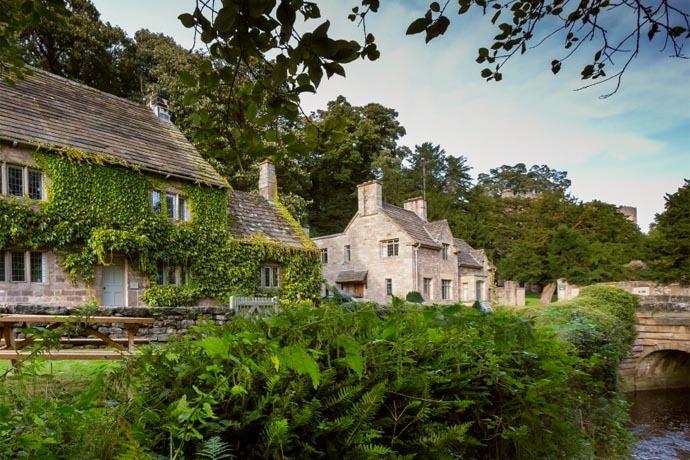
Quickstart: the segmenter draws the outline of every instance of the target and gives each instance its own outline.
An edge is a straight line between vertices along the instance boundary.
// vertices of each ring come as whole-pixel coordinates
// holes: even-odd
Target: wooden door
[[[102,290],[102,305],[107,306],[124,306],[125,284],[125,273],[124,266],[120,264],[113,264],[115,265],[104,266],[102,272],[102,280],[101,284]]]

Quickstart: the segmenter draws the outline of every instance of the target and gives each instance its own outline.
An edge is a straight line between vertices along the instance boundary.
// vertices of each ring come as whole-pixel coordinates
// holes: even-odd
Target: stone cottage
[[[280,292],[285,266],[295,253],[316,261],[317,256],[308,238],[278,202],[275,170],[270,160],[261,164],[259,194],[234,191],[170,121],[166,100],[152,99],[147,107],[33,68],[33,74],[16,82],[15,88],[0,83],[0,305],[29,304],[77,306],[94,300],[104,306],[144,306],[146,289],[156,286],[194,286],[187,295],[215,303],[229,296],[234,285],[243,285],[241,292]],[[244,248],[243,241],[272,248],[251,253],[259,254],[239,271],[223,261]],[[168,295],[183,293],[172,288]]]
[[[420,197],[407,200],[402,208],[383,202],[383,190],[380,181],[371,181],[358,186],[358,210],[342,233],[318,237],[312,239],[319,249],[325,282],[357,297],[384,304],[390,302],[392,296],[404,297],[410,292],[419,292],[427,303],[451,304],[461,301],[470,303],[477,299],[488,300],[492,280],[490,263],[483,252],[475,250],[463,241],[454,237],[446,220],[427,222],[427,202]]]

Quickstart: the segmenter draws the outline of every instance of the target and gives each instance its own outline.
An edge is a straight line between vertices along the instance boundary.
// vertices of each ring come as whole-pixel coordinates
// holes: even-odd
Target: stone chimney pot
[[[383,191],[381,182],[377,180],[374,180],[358,185],[358,213],[362,216],[376,214],[383,205]]]
[[[277,181],[275,167],[273,163],[270,159],[265,159],[259,166],[259,192],[262,197],[271,202],[273,202],[277,197]]]
[[[426,200],[422,197],[417,197],[408,199],[404,203],[404,209],[414,212],[421,219],[426,222],[427,220],[427,205]]]

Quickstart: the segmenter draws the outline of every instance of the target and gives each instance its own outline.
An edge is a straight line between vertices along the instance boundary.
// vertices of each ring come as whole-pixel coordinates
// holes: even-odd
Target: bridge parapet
[[[647,296],[638,296],[639,298],[642,311],[666,311],[677,312],[690,311],[690,296],[680,295],[649,295]]]

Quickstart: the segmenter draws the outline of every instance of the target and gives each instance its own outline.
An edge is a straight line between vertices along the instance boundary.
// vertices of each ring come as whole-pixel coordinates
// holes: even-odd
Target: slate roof
[[[435,240],[439,240],[442,235],[443,230],[447,227],[447,222],[444,218],[444,220],[435,221],[427,223],[424,226],[427,231]]]
[[[384,213],[392,219],[396,223],[411,237],[418,243],[424,246],[432,248],[442,248],[432,237],[425,227],[426,223],[418,216],[413,212],[390,204],[384,203],[382,208]]]
[[[339,272],[336,278],[335,283],[342,283],[365,282],[368,272],[367,270],[348,270]]]
[[[34,74],[17,80],[14,88],[0,83],[0,139],[25,143],[39,143],[61,148],[74,148],[91,153],[112,157],[116,161],[136,166],[142,170],[190,181],[226,187],[227,183],[173,124],[161,121],[145,106],[95,89],[37,69],[32,69]]]
[[[478,258],[480,251],[473,248],[467,243],[464,240],[457,238],[454,239],[455,246],[458,251],[458,264],[465,267],[483,269],[483,258]]]
[[[239,238],[245,238],[258,235],[263,236],[276,243],[298,248],[304,248],[303,240],[298,230],[289,222],[282,215],[275,204],[256,194],[239,191],[231,191],[229,211],[232,219],[232,229],[235,236]]]

